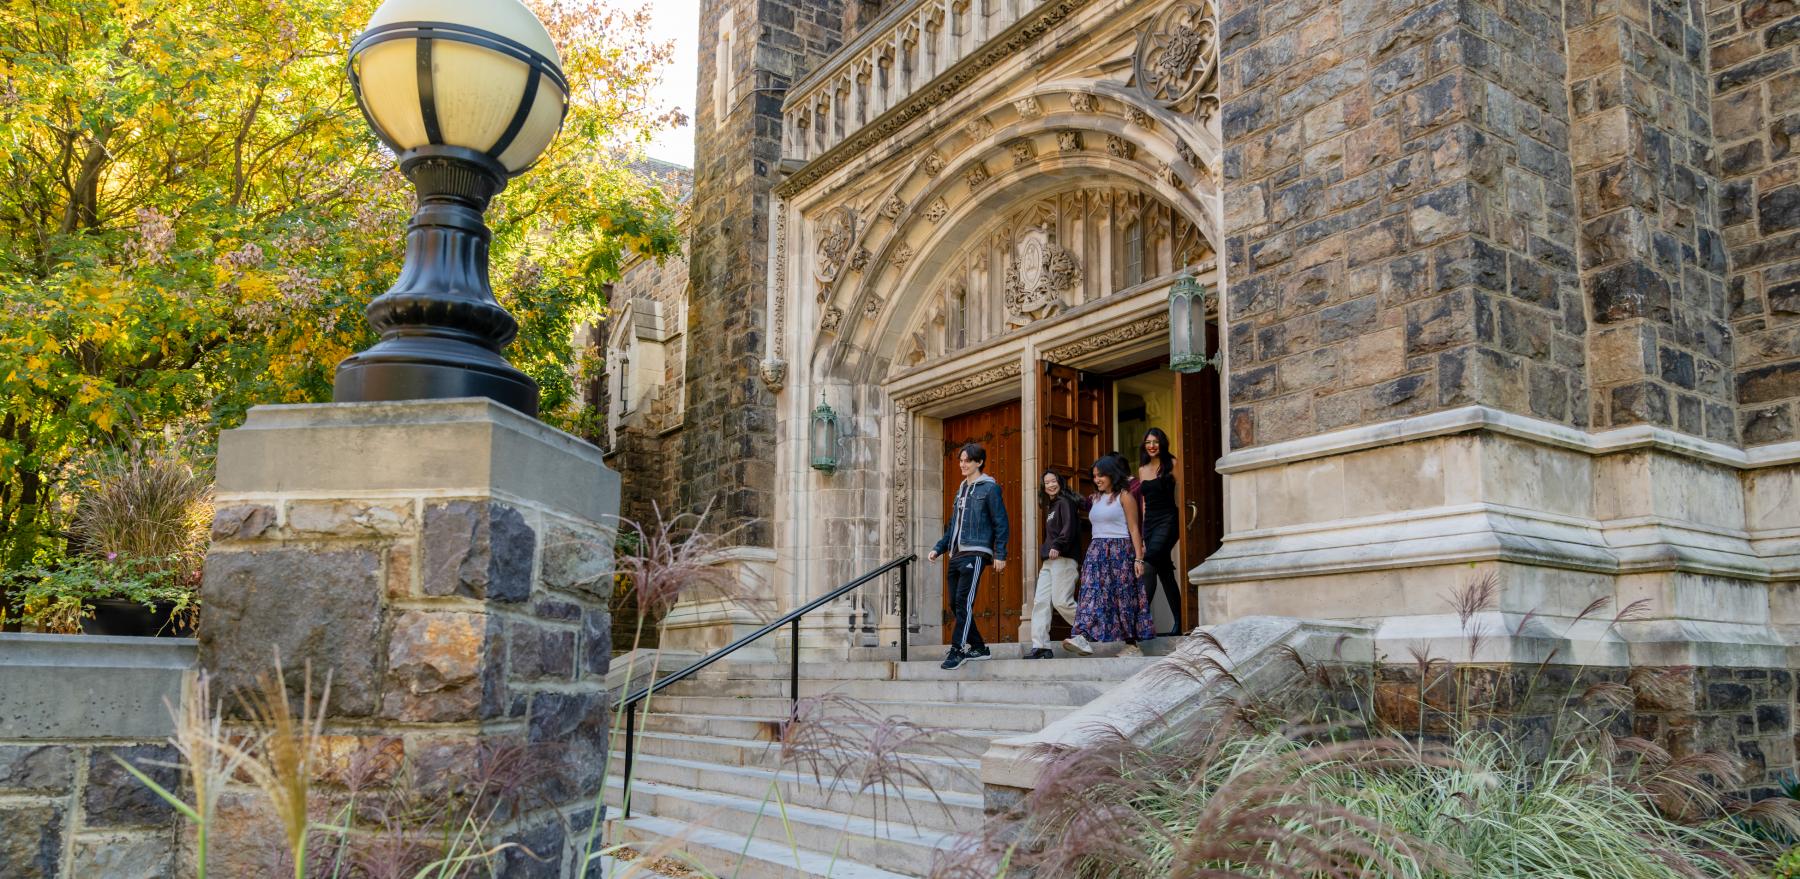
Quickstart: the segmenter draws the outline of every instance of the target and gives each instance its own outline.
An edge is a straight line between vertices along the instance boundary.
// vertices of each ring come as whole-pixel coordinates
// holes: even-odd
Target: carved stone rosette
[[[826,215],[820,226],[820,234],[816,252],[815,276],[822,284],[830,284],[838,278],[853,252],[857,237],[857,219],[855,211],[848,206],[840,206]]]
[[[1140,92],[1160,106],[1204,118],[1216,110],[1219,43],[1218,11],[1212,0],[1178,3],[1165,9],[1140,35],[1133,61],[1134,81]]]
[[[1048,230],[1040,227],[1029,230],[1018,237],[1013,249],[1013,258],[1007,266],[1005,284],[1005,302],[1009,325],[1020,326],[1056,314],[1068,306],[1060,294],[1077,286],[1081,279],[1080,270],[1075,256],[1052,240]]]

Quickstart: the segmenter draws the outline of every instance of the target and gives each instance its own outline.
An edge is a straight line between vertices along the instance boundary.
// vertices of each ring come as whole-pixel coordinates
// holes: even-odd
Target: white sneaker
[[[1120,657],[1143,657],[1144,655],[1140,647],[1136,644],[1127,644],[1121,650],[1118,655]]]
[[[1093,652],[1093,648],[1083,636],[1075,635],[1062,641],[1062,645],[1066,651],[1083,656],[1090,656]]]

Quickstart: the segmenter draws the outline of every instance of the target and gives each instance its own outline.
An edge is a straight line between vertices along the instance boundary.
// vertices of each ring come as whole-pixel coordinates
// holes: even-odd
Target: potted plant
[[[191,636],[198,606],[196,585],[183,581],[177,566],[162,560],[129,560],[77,557],[46,565],[4,573],[15,602],[9,612],[23,624],[52,632],[139,636]]]

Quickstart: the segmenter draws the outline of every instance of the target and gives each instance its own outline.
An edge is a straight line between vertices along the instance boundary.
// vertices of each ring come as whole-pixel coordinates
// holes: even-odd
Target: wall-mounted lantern
[[[822,394],[820,403],[813,411],[811,421],[810,447],[812,468],[828,474],[836,470],[839,463],[838,452],[840,436],[840,428],[837,414],[825,401]]]
[[[1214,360],[1207,355],[1208,322],[1207,313],[1207,291],[1193,275],[1184,275],[1173,284],[1169,298],[1170,369],[1179,372],[1197,374],[1213,364]]]

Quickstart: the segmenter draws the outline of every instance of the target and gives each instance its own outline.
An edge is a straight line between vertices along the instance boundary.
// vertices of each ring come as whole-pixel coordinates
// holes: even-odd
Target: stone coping
[[[1469,406],[1231,452],[1217,462],[1219,473],[1232,474],[1383,446],[1461,433],[1485,430],[1597,455],[1648,448],[1666,451],[1738,469],[1752,469],[1800,463],[1800,441],[1757,447],[1747,450],[1648,425],[1638,425],[1595,433],[1482,406]]]
[[[560,446],[565,451],[598,464],[602,463],[603,451],[587,441],[489,399],[467,398],[382,402],[259,405],[252,408],[240,430],[285,429],[330,427],[372,427],[491,422]]]
[[[165,738],[174,731],[169,705],[180,697],[182,676],[197,666],[197,643],[194,639],[0,633],[0,741],[85,740],[149,741]]]

